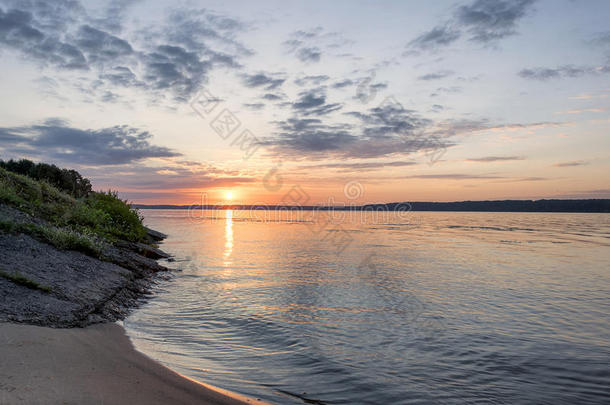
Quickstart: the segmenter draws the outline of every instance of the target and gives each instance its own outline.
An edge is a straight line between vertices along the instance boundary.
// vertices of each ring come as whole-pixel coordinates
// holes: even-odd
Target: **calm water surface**
[[[146,224],[169,235],[162,248],[177,258],[170,266],[178,270],[170,281],[159,282],[153,299],[128,318],[124,323],[137,348],[183,374],[224,388],[277,403],[464,404],[564,404],[609,403],[610,392],[610,214],[463,213],[335,214],[335,218],[312,219],[311,214],[229,211],[196,213],[203,218],[190,218],[187,211],[144,210]]]

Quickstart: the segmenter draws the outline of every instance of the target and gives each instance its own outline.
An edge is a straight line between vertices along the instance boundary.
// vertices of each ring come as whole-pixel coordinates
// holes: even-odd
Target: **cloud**
[[[264,138],[261,143],[273,154],[298,160],[306,158],[314,159],[335,158],[339,159],[356,158],[364,159],[385,157],[395,155],[407,155],[415,152],[448,147],[453,143],[439,137],[433,136],[425,131],[432,121],[419,116],[416,112],[402,108],[399,104],[388,102],[362,112],[350,112],[342,114],[344,118],[350,118],[352,122],[325,123],[319,118],[302,117],[301,114],[287,120],[278,122],[278,130],[271,136]],[[307,108],[320,108],[325,101],[314,96],[303,101],[308,103]]]
[[[15,9],[5,11],[0,8],[0,44],[19,51],[25,56],[45,65],[51,65],[70,70],[85,70],[89,68],[83,52],[72,44],[64,42],[52,32],[48,33],[43,32],[44,22],[38,21],[31,12]]]
[[[434,49],[451,44],[459,39],[461,35],[460,31],[447,25],[436,27],[429,31],[417,37],[409,43],[409,47],[416,48],[423,50],[427,50]]]
[[[342,88],[354,85],[355,85],[359,82],[350,79],[346,79],[333,83],[332,86],[334,88]]]
[[[489,156],[487,157],[477,158],[473,158],[467,159],[467,161],[472,162],[488,162],[509,161],[518,161],[527,159],[525,157],[515,156]]]
[[[320,87],[300,92],[298,100],[292,104],[292,108],[298,114],[307,116],[312,115],[320,116],[321,115],[325,115],[338,110],[342,108],[342,104],[336,103],[327,103],[326,91],[324,87]]]
[[[305,48],[300,48],[296,53],[297,58],[303,62],[319,62],[321,58],[321,52],[319,48],[315,47],[309,47]]]
[[[115,58],[124,57],[133,53],[133,49],[127,41],[105,32],[94,28],[88,25],[84,25],[79,28],[75,42],[81,52],[87,54],[89,63],[106,62],[114,62]]]
[[[557,167],[561,167],[559,168],[566,167],[572,167],[588,165],[589,163],[590,162],[580,160],[582,161],[575,161],[563,162],[557,163],[552,166]]]
[[[341,150],[346,146],[357,141],[357,137],[349,133],[350,126],[344,125],[331,125],[323,124],[321,120],[316,118],[290,118],[278,123],[279,129],[279,133],[274,137],[269,137],[263,140],[262,144],[277,152],[280,152],[292,155],[302,153],[316,153]]]
[[[489,43],[516,34],[516,30],[517,22],[524,17],[536,0],[477,0],[470,5],[459,7],[455,15],[457,22],[468,29],[470,36],[469,40],[482,43]]]
[[[281,100],[283,97],[277,94],[270,93],[266,93],[261,97],[262,99],[270,101],[274,101]]]
[[[454,71],[444,70],[442,71],[435,72],[433,73],[429,73],[418,77],[417,79],[419,80],[428,81],[441,79],[450,76],[454,74]]]
[[[72,71],[90,71],[87,76],[81,75],[78,80],[89,80],[89,85],[84,85],[72,77],[74,88],[83,88],[92,95],[108,101],[108,86],[137,88],[150,93],[156,101],[170,95],[177,102],[187,101],[208,79],[211,70],[217,67],[241,68],[238,58],[252,53],[234,39],[234,33],[243,29],[244,25],[238,21],[204,10],[191,10],[181,9],[171,12],[164,23],[146,27],[136,32],[140,40],[128,39],[121,31],[124,10],[136,1],[120,4],[116,1],[109,3],[104,18],[90,17],[78,1],[70,0],[59,0],[52,2],[10,2],[12,8],[6,10],[0,5],[0,48],[8,48],[19,52],[23,57],[66,74]],[[105,84],[105,89],[95,92]],[[111,11],[119,14],[113,17]]]
[[[352,42],[342,37],[339,33],[333,32],[325,32],[323,28],[319,26],[309,30],[299,30],[291,33],[290,38],[282,42],[288,53],[293,54],[301,61],[305,63],[318,63],[321,59],[324,51],[331,51],[352,43]]]
[[[100,78],[116,86],[123,87],[130,87],[145,86],[145,84],[139,80],[130,68],[125,66],[116,66],[101,74]]]
[[[463,91],[462,87],[456,86],[453,86],[449,87],[441,87],[437,88],[434,92],[430,94],[430,97],[437,97],[441,95],[442,94],[455,94],[460,93]]]
[[[531,79],[544,81],[544,80],[560,78],[573,78],[591,74],[604,73],[610,73],[607,66],[601,68],[597,68],[585,66],[564,65],[556,68],[550,68],[540,67],[523,69],[517,73],[519,76],[526,79]]]
[[[242,74],[242,82],[246,87],[253,88],[261,87],[267,90],[274,90],[280,87],[285,82],[286,78],[281,76],[277,74],[268,74],[260,72],[253,74]]]
[[[598,45],[607,46],[605,45],[610,45],[610,31],[607,31],[603,32],[599,32],[595,34],[591,40],[592,43]]]
[[[348,113],[361,121],[363,129],[363,133],[365,136],[377,139],[396,136],[406,136],[411,134],[415,131],[420,130],[430,125],[432,121],[420,117],[415,111],[406,109],[396,103],[387,103],[370,109],[365,113],[352,112]]]
[[[250,109],[255,110],[260,110],[264,108],[266,104],[262,103],[244,103],[243,106]]]
[[[483,175],[461,174],[429,174],[427,175],[419,175],[407,176],[407,178],[424,179],[438,179],[459,180],[463,180],[484,179],[500,179],[504,178],[503,176],[489,175]]]
[[[316,165],[299,166],[298,168],[302,170],[321,169],[337,169],[343,172],[352,172],[350,171],[360,172],[365,169],[368,170],[374,170],[389,167],[403,167],[417,165],[417,163],[413,161],[395,161],[391,162],[369,162],[347,163],[332,163]]]
[[[156,48],[154,52],[147,54],[144,59],[145,67],[144,79],[147,87],[157,90],[169,90],[177,96],[176,98],[185,101],[200,88],[207,78],[207,74],[213,64],[213,60],[201,60],[195,52],[191,52],[179,46],[161,45]]]
[[[327,75],[312,75],[308,76],[304,76],[296,79],[293,82],[299,86],[312,85],[319,85],[329,80],[331,78]]]
[[[450,45],[466,35],[470,41],[487,45],[492,44],[506,37],[516,34],[518,22],[527,15],[536,0],[476,0],[468,5],[458,7],[450,18],[445,22],[418,36],[408,44],[408,49],[431,50]]]
[[[129,163],[151,158],[175,157],[181,155],[169,149],[151,144],[152,134],[127,126],[117,126],[95,130],[74,128],[68,126],[67,122],[60,120],[46,120],[43,124],[9,128],[0,128],[0,137],[3,141],[2,148],[4,152],[16,155],[38,156],[69,163],[74,163],[86,165],[113,165]]]

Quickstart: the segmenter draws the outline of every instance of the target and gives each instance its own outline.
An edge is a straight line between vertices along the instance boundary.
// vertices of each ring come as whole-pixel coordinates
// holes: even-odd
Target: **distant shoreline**
[[[205,210],[265,210],[340,211],[394,211],[398,212],[417,211],[462,212],[536,212],[591,213],[610,213],[610,199],[544,199],[542,200],[504,200],[482,201],[436,202],[397,202],[377,204],[324,206],[306,205],[302,206],[296,205],[268,205],[260,204],[248,205],[242,204],[220,205],[204,205],[196,204],[192,205],[138,204],[132,204],[133,208],[142,209]]]

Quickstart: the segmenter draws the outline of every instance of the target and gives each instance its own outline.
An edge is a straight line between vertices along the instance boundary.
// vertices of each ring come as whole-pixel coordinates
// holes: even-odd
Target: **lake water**
[[[155,297],[127,318],[125,325],[137,348],[180,373],[217,386],[276,403],[379,404],[532,404],[609,403],[610,387],[610,214],[468,213],[459,212],[341,213],[327,214],[229,211],[203,212],[143,210],[146,224],[169,235],[161,247],[177,259],[168,266],[181,270],[155,288]]]

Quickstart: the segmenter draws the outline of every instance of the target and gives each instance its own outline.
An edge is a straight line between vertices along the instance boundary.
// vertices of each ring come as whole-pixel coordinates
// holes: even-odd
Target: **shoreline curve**
[[[137,350],[122,326],[117,323],[96,324],[82,328],[60,329],[23,324],[0,323],[0,404],[75,404],[79,403],[144,405],[153,404],[199,404],[224,405],[267,404],[261,400],[251,398],[203,383],[181,375],[159,363]]]

